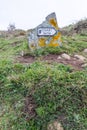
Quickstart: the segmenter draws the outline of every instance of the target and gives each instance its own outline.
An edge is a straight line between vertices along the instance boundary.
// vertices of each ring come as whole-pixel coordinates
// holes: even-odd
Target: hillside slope
[[[29,47],[28,49],[27,33],[23,31],[19,31],[21,32],[16,32],[12,34],[8,34],[0,38],[0,130],[55,130],[70,130],[87,130],[87,36],[81,33],[71,36],[66,36],[68,35],[62,37],[63,42],[61,47],[55,48],[45,48],[38,50],[34,52],[30,52]]]
[[[87,37],[87,19],[83,20],[81,20],[74,24],[72,24],[61,29],[62,33],[65,35],[73,35],[77,34],[86,35]]]

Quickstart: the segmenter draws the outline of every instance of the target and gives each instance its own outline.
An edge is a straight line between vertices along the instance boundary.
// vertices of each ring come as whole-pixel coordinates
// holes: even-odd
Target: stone
[[[33,50],[47,46],[47,47],[49,46],[53,47],[57,47],[61,45],[61,33],[58,26],[57,22],[56,15],[55,13],[52,13],[48,15],[45,19],[45,21],[44,21],[39,25],[35,28],[29,32],[28,40],[28,44],[30,49]]]
[[[22,57],[25,55],[24,51],[21,51],[20,54]]]
[[[87,53],[87,47],[86,50],[85,48],[83,52],[86,53]]]
[[[60,122],[56,121],[54,121],[54,122],[49,124],[47,130],[64,130]]]
[[[63,58],[67,60],[70,60],[71,58],[68,54],[64,53],[60,56]]]
[[[86,63],[81,66],[83,68],[87,67],[87,63]]]
[[[63,58],[60,56],[58,56],[57,59],[60,60]]]
[[[84,56],[80,55],[74,55],[75,58],[82,61],[85,61],[86,59]]]

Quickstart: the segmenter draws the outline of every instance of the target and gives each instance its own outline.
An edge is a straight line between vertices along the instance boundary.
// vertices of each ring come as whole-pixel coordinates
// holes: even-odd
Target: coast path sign
[[[61,45],[61,33],[58,26],[57,22],[56,15],[55,13],[51,13],[51,14],[47,16],[44,22],[41,22],[43,23],[39,25],[30,32],[29,35],[28,39],[29,43],[28,44],[30,49],[33,50],[47,46],[56,47]]]
[[[56,32],[55,28],[51,27],[40,27],[39,29],[38,27],[37,34],[39,36],[51,36],[55,35],[57,31]]]

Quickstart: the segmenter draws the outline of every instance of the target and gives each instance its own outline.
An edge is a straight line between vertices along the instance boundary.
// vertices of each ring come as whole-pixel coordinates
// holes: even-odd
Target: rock
[[[81,66],[83,68],[87,67],[87,63],[86,63]]]
[[[25,55],[24,51],[21,51],[20,54],[22,57]]]
[[[47,130],[64,130],[60,122],[56,121],[54,121],[54,122],[49,124]]]
[[[70,60],[71,58],[68,54],[64,53],[60,56],[63,58],[67,60]]]
[[[86,59],[84,56],[80,55],[74,55],[75,58],[82,61],[85,61]]]
[[[48,15],[45,19],[45,21],[44,21],[39,25],[35,28],[29,32],[28,40],[29,42],[28,44],[30,49],[32,50],[39,49],[39,48],[47,46],[48,48],[48,46],[55,47],[61,46],[61,31],[60,33],[59,28],[57,23],[56,14],[54,13],[52,13]]]
[[[86,50],[85,48],[83,52],[86,53],[87,53],[87,47]]]
[[[57,59],[60,60],[63,58],[60,56],[58,56]]]

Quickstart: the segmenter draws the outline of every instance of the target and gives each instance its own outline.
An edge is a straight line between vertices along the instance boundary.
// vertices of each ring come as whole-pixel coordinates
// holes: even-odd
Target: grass
[[[51,47],[47,47],[37,50],[36,50],[33,52],[29,52],[27,53],[28,55],[39,56],[51,54],[57,54],[66,53],[72,55],[76,54],[74,53],[80,54],[86,47],[87,49],[87,37],[85,35],[81,36],[82,35],[76,35],[78,36],[74,36],[70,37],[72,36],[67,37],[69,36],[62,37],[62,40],[63,42],[61,47],[57,47],[55,48]]]
[[[49,123],[55,120],[59,120],[64,128],[66,130],[87,130],[87,70],[86,68],[80,71],[73,71],[73,69],[69,66],[64,65],[55,63],[49,64],[45,62],[39,62],[37,61],[32,64],[28,65],[24,65],[20,63],[14,63],[16,55],[18,57],[21,51],[25,51],[27,55],[34,55],[35,57],[50,54],[59,54],[64,53],[64,52],[69,54],[72,55],[76,53],[80,54],[86,47],[87,49],[87,40],[86,36],[82,36],[78,35],[74,37],[63,37],[63,42],[64,40],[62,47],[56,48],[44,48],[40,50],[33,52],[28,52],[27,44],[27,40],[25,39],[19,42],[19,40],[17,39],[0,39],[0,94],[0,130],[46,130]],[[25,102],[30,96],[32,99],[33,111],[28,111],[24,111],[24,110],[29,104],[26,106]],[[32,118],[32,113],[33,112],[33,116]]]

